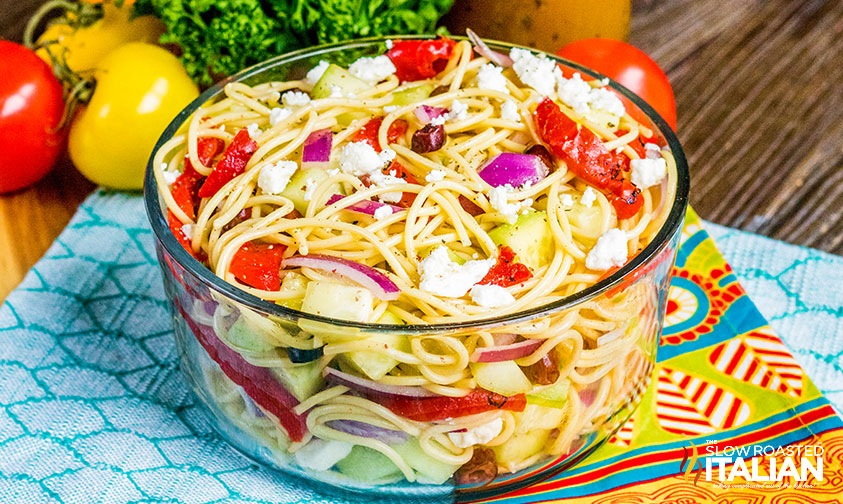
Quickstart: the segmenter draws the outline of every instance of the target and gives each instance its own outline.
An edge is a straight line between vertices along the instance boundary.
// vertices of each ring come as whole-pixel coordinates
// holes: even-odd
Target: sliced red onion
[[[548,173],[548,168],[540,158],[534,155],[506,152],[495,156],[479,168],[478,175],[493,187],[508,185],[517,188],[529,183],[531,184],[541,181]]]
[[[326,423],[327,426],[336,430],[357,436],[376,439],[388,444],[401,444],[407,441],[408,435],[406,432],[383,428],[363,422],[352,420],[343,419],[330,421]]]
[[[470,40],[479,54],[485,57],[498,66],[507,67],[511,67],[513,64],[513,60],[507,55],[495,51],[488,47],[484,41],[471,29],[467,29],[466,32]]]
[[[529,355],[537,349],[542,344],[543,340],[531,339],[507,345],[490,347],[477,347],[469,359],[473,362],[497,362],[514,360]]]
[[[424,153],[433,152],[440,149],[445,144],[445,132],[444,125],[440,124],[436,125],[428,124],[413,133],[411,144],[411,149],[417,153]]]
[[[537,156],[546,166],[548,169],[548,173],[552,173],[556,170],[557,166],[555,159],[545,146],[540,144],[536,144],[526,149],[525,154]]]
[[[414,386],[400,386],[383,384],[371,380],[346,373],[330,367],[326,367],[323,373],[327,380],[333,383],[345,386],[355,391],[382,396],[419,398],[424,397],[435,397],[439,395],[422,387]]]
[[[237,386],[237,390],[240,394],[244,401],[245,405],[245,409],[253,416],[259,418],[265,417],[264,413],[257,406],[249,395],[245,391],[241,386]]]
[[[594,401],[597,394],[596,385],[599,381],[588,385],[584,388],[578,392],[578,396],[585,407],[589,407]]]
[[[398,299],[400,292],[399,287],[383,273],[371,267],[338,257],[318,254],[292,256],[284,260],[284,265],[304,267],[334,273],[345,277],[370,290],[374,296],[381,300],[388,301]]]
[[[404,208],[394,205],[368,200],[362,200],[364,201],[357,202],[347,206],[345,208],[349,210],[368,215],[373,216],[377,210],[383,207],[390,207],[393,213],[404,211]],[[342,200],[345,196],[338,194],[334,194],[327,200],[326,205],[330,205],[338,201]]]
[[[430,122],[434,119],[448,113],[448,108],[430,106],[428,105],[421,105],[414,110],[414,114],[422,124],[426,124]]]
[[[217,305],[217,302],[212,300],[208,300],[204,301],[203,306],[205,313],[211,316],[213,316],[215,313]]]
[[[302,163],[301,165],[303,169],[318,168],[326,169],[330,160],[331,149],[332,147],[333,134],[330,128],[326,128],[312,132],[303,143],[302,158]]]

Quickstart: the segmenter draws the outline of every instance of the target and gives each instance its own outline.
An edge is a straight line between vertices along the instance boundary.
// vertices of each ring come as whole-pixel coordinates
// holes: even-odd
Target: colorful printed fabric
[[[86,201],[50,250],[0,308],[0,503],[120,504],[137,503],[340,503],[243,459],[207,427],[179,373],[167,306],[140,197],[98,191]],[[773,502],[774,498],[805,502],[838,502],[843,491],[843,423],[765,322],[692,214],[685,228],[656,375],[642,406],[617,435],[578,466],[553,479],[494,501],[514,504],[562,499],[566,502]],[[824,447],[824,482],[807,481],[816,488],[766,490],[736,487],[748,479],[738,475],[727,490],[705,477],[706,450],[736,446],[807,446],[819,443]],[[813,314],[826,316],[835,310],[813,310],[818,280],[843,272],[843,260],[828,258],[827,268],[806,284],[787,285],[788,277],[779,270],[768,273],[804,303],[792,309],[801,324],[814,325]],[[841,339],[805,334],[799,349],[818,348],[810,356],[838,371]],[[770,242],[763,252],[786,257],[782,243]],[[843,385],[829,381],[823,389],[838,393]],[[843,323],[829,328],[829,335],[843,334]],[[757,471],[762,476],[770,473],[766,460]],[[828,317],[816,319],[817,327],[828,327]],[[782,481],[793,486],[795,479],[787,475]]]

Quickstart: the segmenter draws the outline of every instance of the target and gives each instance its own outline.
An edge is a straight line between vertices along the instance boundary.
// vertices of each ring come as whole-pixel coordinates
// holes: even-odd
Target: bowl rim
[[[203,92],[180,112],[168,125],[157,141],[147,164],[144,183],[144,203],[153,233],[158,242],[177,263],[210,289],[259,312],[289,320],[303,319],[339,327],[376,332],[411,334],[451,333],[467,329],[484,329],[529,322],[576,306],[610,291],[643,265],[656,258],[683,223],[688,200],[690,177],[687,161],[675,132],[654,109],[626,87],[591,69],[544,51],[516,44],[488,39],[483,39],[492,49],[524,48],[536,54],[541,54],[593,78],[608,79],[608,86],[617,91],[642,111],[664,137],[674,157],[677,169],[675,198],[664,224],[650,243],[621,268],[587,288],[557,301],[528,309],[498,316],[441,323],[396,325],[349,321],[312,314],[288,308],[257,297],[220,278],[186,251],[171,232],[161,207],[153,167],[154,154],[175,135],[189,117],[204,104],[222,94],[226,84],[242,81],[278,66],[340,50],[369,48],[377,44],[383,44],[388,40],[438,38],[435,34],[369,37],[309,47],[280,55],[256,64],[222,80]],[[463,36],[450,36],[456,40],[468,40]]]

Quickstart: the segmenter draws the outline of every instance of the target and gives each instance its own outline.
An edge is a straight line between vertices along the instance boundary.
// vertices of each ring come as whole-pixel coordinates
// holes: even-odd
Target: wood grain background
[[[650,54],[666,71],[674,87],[678,110],[678,132],[690,163],[692,178],[691,201],[702,218],[803,245],[843,254],[843,0],[634,0],[630,41]],[[18,283],[27,269],[41,256],[92,187],[65,162],[37,186],[12,195],[0,196],[0,300]],[[28,16],[42,0],[0,0],[0,36],[18,41]]]

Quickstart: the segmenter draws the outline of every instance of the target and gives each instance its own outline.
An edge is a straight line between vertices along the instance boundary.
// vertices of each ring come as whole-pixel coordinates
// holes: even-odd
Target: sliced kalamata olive
[[[294,219],[301,218],[303,217],[301,213],[296,209],[295,208],[283,217],[286,219]]]
[[[222,228],[222,232],[224,233],[243,222],[251,217],[251,208],[247,208],[240,211],[232,220],[225,224]]]
[[[557,167],[556,161],[551,153],[549,152],[547,148],[540,144],[536,144],[528,148],[524,153],[536,156],[548,167],[548,174],[553,173]]]
[[[560,376],[559,361],[557,353],[553,348],[539,360],[534,364],[522,368],[526,376],[533,384],[542,385],[549,385],[555,383]]]
[[[413,134],[411,147],[414,152],[421,153],[426,153],[438,150],[444,145],[445,139],[445,132],[443,124],[438,125],[428,124],[418,130]]]
[[[492,481],[497,475],[497,465],[494,453],[492,449],[484,447],[475,447],[472,458],[458,469],[454,475],[456,484],[459,485],[483,485]]]
[[[430,97],[431,97],[443,94],[449,91],[449,87],[447,86],[438,86],[431,92]]]
[[[460,195],[458,199],[461,206],[466,212],[475,217],[486,212],[479,206],[467,197]]]
[[[291,362],[296,363],[305,363],[313,361],[322,357],[323,353],[323,347],[319,347],[312,349],[300,349],[293,347],[289,347],[287,350],[288,356]]]

